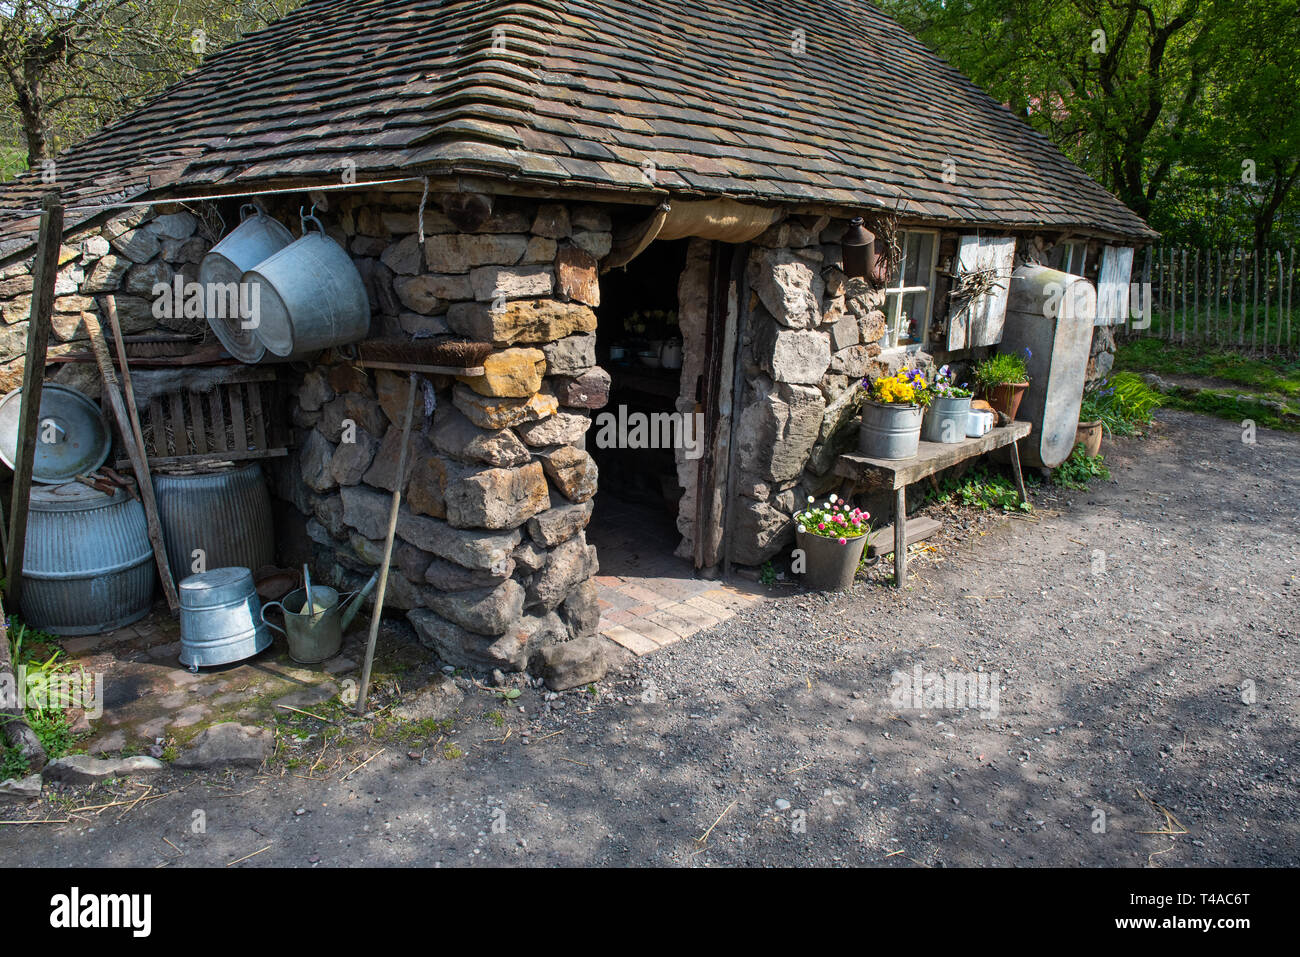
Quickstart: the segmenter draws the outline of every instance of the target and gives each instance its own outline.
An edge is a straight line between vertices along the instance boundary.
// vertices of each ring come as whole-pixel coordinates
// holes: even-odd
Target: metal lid
[[[251,570],[243,567],[226,567],[212,570],[185,578],[178,586],[180,600],[183,607],[190,609],[223,605],[244,600],[256,594]]]
[[[86,511],[101,508],[124,501],[127,497],[127,492],[123,489],[115,489],[111,495],[77,482],[73,482],[64,485],[39,487],[32,490],[29,501],[31,510],[45,512],[67,512]]]
[[[91,399],[74,389],[47,382],[42,388],[38,430],[33,469],[33,481],[44,484],[64,484],[77,476],[95,472],[107,459],[111,450],[111,433],[101,410]],[[11,470],[16,460],[22,391],[21,387],[0,400],[0,458]]]

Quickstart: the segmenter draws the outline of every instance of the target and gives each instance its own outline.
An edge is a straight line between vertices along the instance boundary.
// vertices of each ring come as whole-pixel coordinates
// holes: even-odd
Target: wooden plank
[[[165,594],[173,616],[179,612],[179,601],[175,584],[167,558],[152,481],[144,451],[137,443],[102,331],[97,318],[93,313],[84,313],[83,320],[97,358],[102,380],[104,397],[108,400],[118,425],[136,477],[145,513],[148,532]]]
[[[1028,422],[1016,421],[978,438],[969,438],[960,443],[949,444],[920,441],[917,455],[909,459],[897,460],[874,459],[857,453],[847,453],[838,457],[834,474],[854,479],[863,485],[887,489],[897,489],[913,483],[968,459],[1011,444],[1029,435],[1033,427]]]
[[[431,375],[478,376],[484,374],[484,367],[480,366],[464,367],[398,363],[362,360],[355,360],[354,365],[364,368],[408,372],[413,372]]]
[[[901,589],[907,580],[907,550],[905,536],[907,523],[906,516],[906,486],[895,487],[894,494],[894,557],[895,575],[894,586]]]
[[[267,438],[261,398],[261,384],[254,383],[247,386],[249,413],[253,438],[252,443],[256,449],[267,449]]]
[[[241,384],[234,384],[225,387],[229,401],[231,416],[231,421],[234,437],[232,451],[246,451],[249,445],[244,412],[244,405]]]
[[[241,452],[211,452],[205,455],[169,456],[149,459],[150,464],[156,466],[215,466],[232,462],[286,457],[289,453],[288,448],[275,448],[263,450],[245,450]],[[128,459],[116,461],[115,468],[122,470],[132,467]]]
[[[34,288],[27,336],[13,482],[6,568],[8,573],[7,591],[12,612],[19,609],[23,587],[23,572],[31,491],[46,359],[54,303],[59,251],[63,232],[64,210],[56,195],[50,194],[43,199],[33,282]]]
[[[157,397],[152,397],[149,402],[148,410],[149,414],[148,420],[151,426],[152,442],[152,456],[149,449],[145,449],[147,457],[159,457],[169,455],[170,451],[166,437],[166,418],[163,412],[161,402]]]
[[[214,437],[212,445],[214,451],[221,452],[229,449],[226,432],[225,417],[222,388],[214,388],[208,396],[209,406],[209,420],[212,424]]]
[[[182,399],[180,392],[174,392],[167,396],[169,412],[169,423],[172,433],[176,454],[181,455],[189,454],[190,450],[187,422],[184,413]]]
[[[189,392],[187,397],[194,437],[195,453],[200,454],[206,454],[209,450],[206,425],[203,410],[203,396],[197,392]]]
[[[932,536],[942,528],[942,523],[929,517],[920,517],[906,521],[906,546],[910,546]],[[868,547],[867,554],[871,557],[892,555],[896,547],[895,525],[891,524],[876,530],[873,534],[873,542]]]

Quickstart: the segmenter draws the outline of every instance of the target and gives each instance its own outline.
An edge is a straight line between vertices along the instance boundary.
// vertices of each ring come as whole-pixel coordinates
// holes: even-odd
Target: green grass
[[[1181,346],[1153,339],[1138,339],[1121,344],[1116,357],[1116,369],[1137,372],[1151,372],[1161,376],[1188,376],[1230,383],[1228,388],[1186,388],[1164,395],[1163,406],[1208,415],[1235,422],[1249,419],[1261,427],[1289,431],[1300,431],[1300,359],[1281,356],[1250,356],[1224,348],[1197,346]]]
[[[36,687],[58,673],[73,670],[67,663],[59,660],[63,653],[54,636],[30,629],[16,615],[9,618],[9,637],[11,658],[16,671],[19,666],[26,666],[28,689]],[[65,712],[58,707],[38,708],[26,707],[24,713],[25,721],[40,741],[49,759],[53,760],[69,753],[75,742]],[[6,743],[0,751],[0,780],[27,775],[28,768],[26,761],[17,750]]]
[[[1115,370],[1154,373],[1158,375],[1183,375],[1218,379],[1247,387],[1253,391],[1289,397],[1300,397],[1300,359],[1292,357],[1252,357],[1223,348],[1196,346],[1182,346],[1155,339],[1142,338],[1124,342],[1117,351]]]

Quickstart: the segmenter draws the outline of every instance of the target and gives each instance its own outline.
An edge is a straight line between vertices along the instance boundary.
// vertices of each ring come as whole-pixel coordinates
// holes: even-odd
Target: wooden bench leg
[[[895,587],[901,588],[906,580],[907,570],[906,492],[905,486],[895,490],[894,505],[894,553]]]
[[[1015,480],[1021,503],[1023,504],[1028,502],[1027,493],[1023,478],[1020,459],[1018,451],[1018,442],[1012,442],[1010,448],[1010,456]]]

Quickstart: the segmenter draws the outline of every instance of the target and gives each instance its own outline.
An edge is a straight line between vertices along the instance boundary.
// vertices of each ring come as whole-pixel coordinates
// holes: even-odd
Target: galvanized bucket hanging
[[[370,307],[365,285],[349,254],[337,243],[325,236],[323,226],[314,216],[302,216],[304,236],[244,274],[243,282],[258,285],[259,321],[254,333],[269,352],[281,358],[302,359],[322,350],[363,340],[369,332]],[[317,231],[308,231],[308,224],[314,224]]]
[[[235,289],[233,303],[237,306],[241,303],[252,304],[248,291],[240,292],[240,285],[246,272],[293,243],[293,236],[287,228],[252,203],[241,207],[241,223],[206,254],[200,265],[199,276],[206,304],[221,304],[219,308],[205,308],[205,314],[210,326],[222,344],[233,357],[245,363],[254,364],[265,360],[266,350],[251,328],[244,328],[245,322],[251,323],[255,317],[244,318],[237,307],[232,315],[230,290]]]

